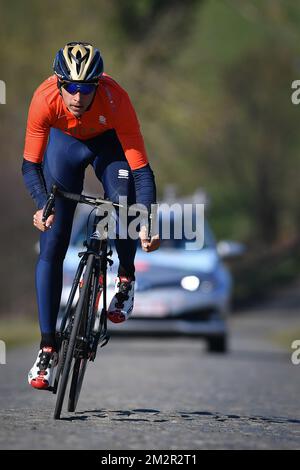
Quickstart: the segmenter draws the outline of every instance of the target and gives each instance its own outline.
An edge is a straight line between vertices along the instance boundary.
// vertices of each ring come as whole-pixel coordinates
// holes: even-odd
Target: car
[[[136,282],[134,308],[133,312],[128,321],[121,324],[109,324],[110,334],[151,335],[186,335],[205,339],[209,351],[213,352],[226,353],[228,346],[228,333],[227,318],[230,311],[233,283],[231,274],[223,259],[240,253],[242,247],[237,243],[224,241],[217,243],[207,220],[205,220],[203,245],[201,249],[189,249],[191,241],[184,236],[177,238],[171,228],[169,238],[162,239],[160,249],[148,254],[140,248],[137,249],[135,264],[136,268]],[[70,244],[64,264],[64,278],[61,302],[61,315],[67,302],[72,282],[78,263],[78,254],[90,228],[87,225],[87,211],[84,207],[77,211],[73,227]],[[107,297],[108,303],[114,294],[114,285],[118,263],[116,252],[113,250],[113,266],[108,269],[107,285],[108,289]],[[165,211],[159,211],[159,226],[161,231],[165,218]],[[172,228],[176,222],[176,217],[173,213],[171,223]]]

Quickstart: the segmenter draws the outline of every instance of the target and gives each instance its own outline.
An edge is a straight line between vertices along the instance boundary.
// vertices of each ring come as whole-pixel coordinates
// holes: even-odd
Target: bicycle
[[[80,260],[73,282],[63,317],[59,328],[56,333],[58,354],[58,361],[53,384],[51,390],[57,396],[54,414],[54,419],[59,419],[60,417],[68,383],[71,371],[72,375],[69,392],[68,411],[74,412],[77,405],[88,361],[95,361],[98,346],[103,347],[107,344],[110,338],[107,331],[107,311],[106,282],[107,266],[113,265],[111,248],[108,249],[108,228],[107,223],[103,228],[103,233],[99,233],[98,226],[104,215],[99,213],[99,209],[103,204],[119,208],[123,206],[104,199],[70,193],[61,190],[53,185],[43,212],[43,221],[45,221],[53,211],[56,197],[61,197],[93,206],[95,211],[92,227],[92,234],[84,241],[85,251],[78,253]],[[103,300],[103,307],[99,315],[98,308],[101,295]],[[74,307],[74,300],[76,293],[79,293],[78,301]]]

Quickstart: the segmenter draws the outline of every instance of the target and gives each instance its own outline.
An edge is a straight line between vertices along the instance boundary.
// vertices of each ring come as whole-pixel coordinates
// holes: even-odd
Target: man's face
[[[79,90],[76,94],[69,93],[63,86],[61,88],[62,97],[67,108],[75,117],[79,117],[87,110],[91,103],[93,99],[95,94],[96,88],[88,95],[81,94]]]

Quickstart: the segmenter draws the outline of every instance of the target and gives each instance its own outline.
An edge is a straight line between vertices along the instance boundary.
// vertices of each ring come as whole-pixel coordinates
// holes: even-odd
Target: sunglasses
[[[95,91],[97,84],[85,83],[80,83],[66,82],[61,85],[68,93],[74,95],[78,92],[79,92],[84,95],[88,95]]]

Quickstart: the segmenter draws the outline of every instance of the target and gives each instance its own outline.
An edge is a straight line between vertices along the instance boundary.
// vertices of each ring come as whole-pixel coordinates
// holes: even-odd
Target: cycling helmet
[[[54,60],[53,67],[55,73],[59,79],[65,81],[88,82],[97,82],[103,72],[103,61],[99,50],[88,43],[80,42],[72,42],[67,44],[57,52]]]

